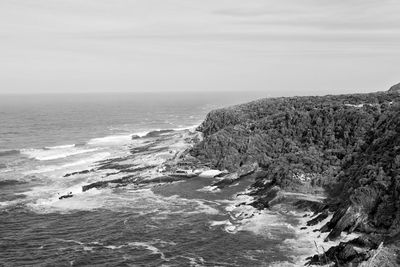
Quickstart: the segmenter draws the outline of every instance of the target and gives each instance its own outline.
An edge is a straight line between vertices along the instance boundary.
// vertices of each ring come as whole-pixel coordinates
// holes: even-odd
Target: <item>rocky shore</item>
[[[400,265],[400,103],[400,95],[395,89],[387,92],[316,97],[298,97],[263,99],[245,104],[212,111],[196,131],[154,131],[143,137],[132,136],[135,145],[127,156],[100,161],[95,168],[65,175],[69,176],[101,171],[104,175],[103,180],[83,186],[82,191],[107,187],[119,187],[133,184],[137,187],[175,182],[200,176],[211,178],[209,190],[223,190],[244,179],[253,179],[254,183],[238,199],[232,210],[239,210],[233,220],[242,222],[235,226],[228,222],[227,231],[234,231],[251,219],[264,220],[260,214],[264,210],[284,210],[302,215],[297,231],[312,237],[315,244],[315,255],[298,259],[301,263],[311,265],[396,266]]]
[[[290,204],[292,208],[311,212],[312,218],[306,222],[302,229],[318,224],[332,214],[329,220],[319,229],[313,230],[325,235],[324,242],[336,241],[341,243],[320,252],[316,244],[317,254],[307,259],[310,265],[323,265],[398,266],[400,262],[399,250],[400,215],[400,95],[393,88],[387,92],[317,97],[300,97],[264,99],[245,104],[213,111],[209,113],[206,119],[198,129],[205,137],[191,149],[190,154],[204,164],[217,169],[226,169],[233,173],[229,175],[228,182],[245,168],[256,180],[248,194],[254,197],[254,201],[248,204],[260,210],[272,208],[277,205]],[[322,201],[308,197],[301,199],[301,195],[311,196],[316,194],[325,194],[327,198]],[[357,237],[342,243],[343,233],[349,234],[356,233]],[[224,184],[223,180],[217,184]]]

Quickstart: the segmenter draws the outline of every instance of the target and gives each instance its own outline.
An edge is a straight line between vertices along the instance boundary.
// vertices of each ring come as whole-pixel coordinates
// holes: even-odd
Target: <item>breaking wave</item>
[[[57,159],[64,158],[71,156],[85,153],[92,152],[97,150],[97,148],[85,149],[77,147],[74,145],[62,145],[64,146],[47,147],[40,149],[22,149],[21,152],[22,154],[27,156],[30,158],[42,161],[53,160]]]

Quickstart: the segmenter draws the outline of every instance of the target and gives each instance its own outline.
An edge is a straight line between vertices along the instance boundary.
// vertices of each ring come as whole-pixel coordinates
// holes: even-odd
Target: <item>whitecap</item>
[[[325,240],[329,233],[329,232],[323,233],[314,230],[318,230],[329,221],[330,221],[333,215],[332,213],[325,219],[313,226],[307,226],[307,228],[302,230],[301,227],[306,226],[307,221],[313,217],[304,217],[305,212],[292,212],[293,216],[297,217],[299,223],[291,229],[295,237],[284,240],[282,247],[282,249],[290,249],[293,254],[292,258],[294,262],[302,263],[303,266],[306,262],[306,257],[326,251],[333,246],[337,245],[341,242],[345,242],[356,238],[359,236],[357,233],[353,233],[349,234],[342,233],[340,237],[336,240],[332,241],[333,240],[325,241]]]
[[[36,159],[42,161],[52,160],[69,157],[75,155],[87,153],[95,151],[99,149],[86,149],[78,148],[73,145],[72,146],[68,145],[69,146],[63,146],[41,149],[23,149],[22,148],[21,153],[29,157],[30,158]]]
[[[87,158],[72,162],[60,165],[53,165],[39,166],[37,169],[25,172],[24,173],[25,175],[42,173],[51,172],[64,169],[68,169],[68,168],[77,166],[86,165],[90,165],[90,164],[108,157],[111,154],[108,152],[104,152],[102,153],[98,153],[91,156]],[[97,150],[92,150],[95,151]]]
[[[57,146],[45,147],[45,149],[51,149],[49,150],[54,149],[63,149],[75,147],[75,144],[68,144],[66,145],[61,145]]]
[[[222,221],[210,221],[210,225],[211,227],[216,226],[225,225],[229,226],[233,224],[228,220],[224,220]]]
[[[209,192],[216,193],[221,191],[221,189],[220,189],[216,186],[205,186],[205,187],[198,189],[195,191],[204,192]]]
[[[181,131],[186,130],[193,131],[200,125],[198,124],[194,124],[196,125],[192,125],[184,127],[173,128],[174,131]]]
[[[104,248],[113,249],[111,250],[119,249],[125,247],[125,245],[116,246],[114,245],[107,245],[109,246],[104,246]]]
[[[157,248],[150,243],[142,242],[131,242],[127,244],[130,246],[138,247],[142,247],[152,252],[152,254],[159,254],[161,258],[161,259],[166,260],[166,258],[163,252],[162,252]]]
[[[222,173],[223,172],[219,170],[215,170],[211,169],[212,170],[207,170],[200,173],[199,176],[199,177],[204,178],[213,178],[218,175]]]
[[[131,133],[133,134],[125,135],[113,135],[102,137],[90,139],[87,143],[89,145],[103,146],[112,145],[119,145],[128,144],[132,142],[132,136],[136,136],[141,137],[145,136],[148,132],[149,131],[146,132],[142,131],[144,132]]]

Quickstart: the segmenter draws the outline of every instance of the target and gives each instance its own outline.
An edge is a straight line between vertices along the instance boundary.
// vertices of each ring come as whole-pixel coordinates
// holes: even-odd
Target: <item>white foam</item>
[[[210,221],[210,226],[215,226],[226,225],[230,226],[228,225],[232,225],[232,223],[228,220],[225,220],[221,221]]]
[[[105,248],[112,249],[112,250],[119,249],[125,247],[125,245],[116,246],[114,245],[107,245],[109,246],[104,246]]]
[[[147,135],[150,131],[143,131],[139,132],[135,132],[127,135],[113,135],[102,137],[90,139],[87,144],[92,146],[94,145],[98,146],[119,145],[128,144],[132,142],[132,136],[136,136],[143,137]]]
[[[46,173],[64,169],[67,169],[73,167],[85,165],[90,165],[90,164],[108,157],[111,154],[108,152],[104,152],[102,153],[98,153],[91,156],[87,158],[72,162],[67,163],[60,165],[51,165],[39,166],[37,169],[25,172],[23,173],[26,175],[33,174]]]
[[[151,243],[141,242],[131,242],[128,244],[129,246],[142,247],[146,249],[151,251],[153,255],[154,254],[159,254],[161,257],[161,259],[165,260],[166,258],[163,252],[161,252],[158,248],[154,247]]]
[[[194,125],[193,125],[185,127],[173,128],[174,131],[181,131],[186,130],[193,131],[200,125],[198,124]]]
[[[71,211],[82,210],[91,210],[103,207],[106,200],[106,196],[105,198],[95,196],[101,194],[103,195],[111,194],[110,190],[93,190],[89,193],[86,192],[82,193],[82,186],[86,183],[82,183],[69,188],[59,189],[60,194],[58,194],[56,190],[48,188],[49,192],[46,193],[46,188],[43,188],[35,189],[35,193],[39,198],[34,202],[26,204],[27,206],[35,212],[44,214],[49,213],[56,212],[63,213],[67,213]],[[64,191],[66,195],[67,193],[72,192],[73,197],[59,200],[61,194],[64,194]],[[46,195],[48,198],[42,198]]]
[[[98,146],[105,145],[117,145],[130,143],[132,140],[132,135],[130,134],[128,135],[114,135],[98,138],[94,138],[88,141],[90,142],[86,143],[89,145],[100,145]]]
[[[61,145],[57,146],[45,147],[47,149],[63,149],[75,147],[75,144],[70,144],[66,145]]]
[[[9,172],[13,171],[13,169],[7,168],[3,168],[5,169],[0,169],[0,174]]]
[[[342,233],[342,235],[337,240],[333,241],[329,241],[325,242],[325,239],[330,232],[322,233],[319,231],[313,232],[319,229],[329,221],[332,219],[332,213],[325,219],[317,224],[313,226],[306,226],[306,222],[313,217],[304,217],[305,212],[292,212],[292,214],[298,218],[299,224],[292,229],[295,235],[293,239],[286,239],[283,245],[290,249],[294,252],[293,259],[294,262],[302,263],[303,266],[306,263],[305,258],[312,255],[326,251],[333,246],[337,245],[341,242],[345,242],[358,237],[359,235],[355,233],[349,234]],[[301,230],[300,228],[304,226],[308,229]]]
[[[216,186],[205,186],[205,187],[198,189],[195,191],[204,192],[209,192],[216,193],[220,191],[222,191]]]
[[[212,170],[207,170],[200,173],[199,176],[199,177],[204,178],[213,178],[218,175],[222,173],[223,172],[219,170],[215,170],[211,169]]]
[[[205,201],[194,199],[196,200],[191,200],[196,203],[197,203],[197,210],[195,210],[191,212],[187,212],[187,214],[196,213],[203,213],[210,214],[214,215],[219,214],[219,211],[211,206],[206,204]],[[189,199],[188,201],[190,201]]]
[[[97,150],[98,149],[88,149],[78,148],[73,145],[68,145],[64,146],[61,146],[44,149],[22,149],[21,152],[22,154],[26,155],[30,158],[36,159],[42,161],[52,160],[69,157],[70,156],[86,153],[93,152]]]

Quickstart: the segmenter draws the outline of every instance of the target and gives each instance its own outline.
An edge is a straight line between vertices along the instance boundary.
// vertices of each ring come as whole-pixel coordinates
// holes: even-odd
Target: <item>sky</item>
[[[123,92],[151,92],[238,91],[242,92],[259,91],[272,96],[283,95],[316,95],[387,90],[390,86],[400,81],[400,1],[394,0],[182,0],[0,0],[0,93],[68,93]]]

